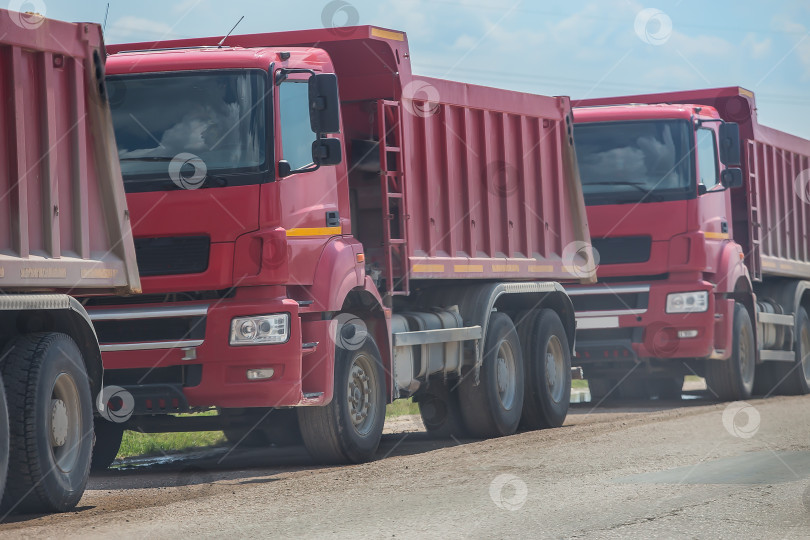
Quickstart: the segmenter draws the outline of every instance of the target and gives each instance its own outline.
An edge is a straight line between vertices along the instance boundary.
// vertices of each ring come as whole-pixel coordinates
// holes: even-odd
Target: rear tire
[[[0,500],[3,496],[8,468],[9,448],[9,421],[4,387],[2,377],[0,377]]]
[[[736,302],[734,310],[732,355],[728,360],[706,360],[706,375],[707,387],[716,394],[721,401],[740,401],[750,398],[752,394],[756,369],[753,327],[747,309],[741,304]]]
[[[560,427],[564,422],[569,408],[571,391],[571,355],[565,330],[557,313],[549,309],[543,309],[533,317],[529,316],[521,326],[520,339],[522,344],[526,378],[521,426],[529,430]]]
[[[94,419],[95,443],[93,449],[91,467],[91,471],[97,472],[107,470],[115,459],[120,449],[125,428],[123,423],[115,423],[99,418]]]
[[[796,340],[794,346],[796,357],[794,363],[773,362],[771,366],[775,379],[774,384],[779,383],[777,390],[780,394],[793,395],[805,395],[810,393],[810,319],[804,307],[800,307],[796,315]]]
[[[14,511],[22,513],[64,512],[73,509],[82,497],[88,480],[93,443],[93,408],[89,381],[80,350],[69,336],[59,333],[35,333],[16,337],[9,343],[2,371],[7,394],[10,430],[9,474],[1,506],[4,512]]]
[[[374,340],[369,333],[358,350],[347,350],[339,347],[336,352],[334,397],[329,405],[320,407],[302,407],[297,409],[302,438],[308,451],[317,461],[328,464],[359,463],[369,461],[374,457],[381,438],[385,417],[386,394],[380,353]]]
[[[473,372],[467,372],[459,385],[459,395],[461,399],[461,410],[465,426],[472,436],[482,438],[491,438],[514,434],[518,427],[522,413],[524,393],[524,370],[522,352],[516,329],[510,317],[503,313],[495,313],[491,314],[484,343],[483,362],[480,369],[480,383],[476,384]]]
[[[417,398],[421,417],[429,436],[436,439],[459,438],[464,438],[468,436],[464,424],[457,389],[453,388],[454,382],[435,379],[429,381],[427,387],[418,391]]]

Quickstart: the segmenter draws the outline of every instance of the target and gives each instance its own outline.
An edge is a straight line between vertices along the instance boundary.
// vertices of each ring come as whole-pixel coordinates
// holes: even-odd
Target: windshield
[[[266,145],[265,72],[241,71],[198,72],[109,77],[107,81],[119,157],[127,191],[143,191],[232,185],[259,182],[266,163]]]
[[[691,134],[690,124],[685,120],[655,120],[649,121],[585,123],[575,125],[576,150],[585,200],[587,205],[639,202],[658,202],[666,200],[682,200],[694,195],[692,175]]]

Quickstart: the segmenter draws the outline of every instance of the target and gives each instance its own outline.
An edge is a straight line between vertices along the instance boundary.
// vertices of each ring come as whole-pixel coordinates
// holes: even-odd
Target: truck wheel
[[[451,387],[456,383],[450,381],[434,380],[430,381],[425,389],[420,389],[416,397],[421,417],[429,436],[436,439],[459,438],[464,438],[468,436],[463,421],[459,399],[458,392]]]
[[[91,471],[103,471],[109,468],[115,459],[120,449],[125,428],[123,423],[116,423],[108,421],[102,418],[94,418],[95,443],[93,449],[91,465]]]
[[[571,388],[571,359],[567,336],[559,316],[553,310],[543,309],[534,317],[525,321],[530,324],[522,325],[520,335],[523,351],[526,379],[521,426],[530,430],[560,427],[566,418],[570,402]]]
[[[0,376],[0,499],[4,492],[6,476],[8,469],[9,445],[9,423],[4,386],[2,380]]]
[[[477,385],[472,372],[468,372],[459,385],[459,392],[462,414],[467,431],[474,437],[487,438],[510,435],[516,432],[521,416],[524,392],[524,371],[522,353],[519,339],[513,322],[505,313],[495,313],[491,314],[484,343],[483,362],[480,369],[480,383]]]
[[[776,383],[781,382],[777,390],[780,394],[795,395],[804,395],[810,393],[810,319],[805,308],[800,307],[796,315],[796,339],[795,344],[796,358],[794,363],[769,362],[773,373],[772,380]]]
[[[34,333],[16,337],[8,345],[2,371],[7,393],[10,429],[9,473],[2,505],[3,510],[31,513],[65,511],[74,508],[83,495],[88,480],[93,443],[93,408],[89,381],[80,350],[69,336],[59,333]]]
[[[707,360],[706,371],[706,379],[708,388],[718,395],[719,399],[723,401],[738,401],[750,398],[754,386],[755,364],[755,355],[753,329],[748,312],[742,304],[736,303],[734,309],[732,354],[730,358],[724,361],[712,360]]]
[[[367,335],[361,347],[356,350],[349,350],[339,347],[336,352],[334,396],[329,405],[321,407],[299,407],[297,411],[302,437],[307,450],[317,461],[332,464],[365,462],[372,459],[380,442],[385,418],[386,394],[380,353],[371,335]]]

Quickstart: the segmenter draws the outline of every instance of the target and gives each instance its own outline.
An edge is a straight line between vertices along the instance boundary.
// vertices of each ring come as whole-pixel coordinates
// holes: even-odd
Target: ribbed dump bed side
[[[110,117],[103,85],[104,49],[100,26],[91,24],[71,24],[2,10],[0,14],[4,34],[0,39],[0,176],[0,233],[0,291],[29,289],[71,291],[86,293],[135,292],[140,289],[130,228]]]
[[[403,117],[409,255],[412,279],[445,278],[553,279],[557,280],[588,279],[579,264],[576,276],[571,267],[589,239],[570,133],[570,105],[568,99],[541,96],[422,77],[413,77],[410,84],[423,89],[411,99],[405,94],[403,101]]]

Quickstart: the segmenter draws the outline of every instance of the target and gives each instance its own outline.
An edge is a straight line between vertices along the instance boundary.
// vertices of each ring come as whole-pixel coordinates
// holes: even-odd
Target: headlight
[[[289,329],[289,313],[247,317],[239,317],[232,319],[230,335],[230,345],[251,345],[281,343],[288,341]]]
[[[708,311],[708,291],[676,293],[667,295],[666,308],[666,313],[696,313]]]

